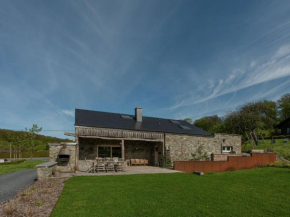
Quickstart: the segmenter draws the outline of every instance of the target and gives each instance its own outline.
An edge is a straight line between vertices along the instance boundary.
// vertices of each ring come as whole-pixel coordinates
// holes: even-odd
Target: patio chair
[[[123,161],[119,161],[116,168],[117,171],[125,171],[126,165],[127,164]]]
[[[106,165],[104,161],[105,160],[100,160],[100,159],[96,162],[95,163],[95,171],[99,172],[102,171],[106,171]]]
[[[111,171],[115,172],[115,166],[114,161],[108,161],[106,167],[106,172]]]
[[[88,172],[94,172],[94,163],[93,161],[91,165],[89,165],[89,161],[88,163],[85,157],[85,164],[87,167],[88,168],[86,172],[90,173]]]
[[[145,165],[148,165],[149,162],[148,159],[145,159],[144,162]]]
[[[131,159],[131,163],[132,167],[134,165],[136,165],[136,160],[135,159]]]
[[[113,160],[116,164],[119,160],[119,158],[117,157],[113,157]]]
[[[135,164],[138,165],[140,165],[140,159],[134,159],[136,160]]]
[[[113,159],[109,157],[105,157],[105,161],[107,162],[112,160]]]

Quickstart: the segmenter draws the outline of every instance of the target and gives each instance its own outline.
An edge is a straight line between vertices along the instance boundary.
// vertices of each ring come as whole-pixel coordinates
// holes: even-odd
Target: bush
[[[275,161],[275,162],[268,165],[268,166],[273,167],[286,168],[290,168],[290,163],[287,163],[279,161]]]
[[[208,153],[203,150],[203,146],[201,145],[200,145],[197,150],[193,153],[190,155],[192,155],[192,159],[190,160],[195,161],[209,161],[210,159],[210,155],[209,157]]]

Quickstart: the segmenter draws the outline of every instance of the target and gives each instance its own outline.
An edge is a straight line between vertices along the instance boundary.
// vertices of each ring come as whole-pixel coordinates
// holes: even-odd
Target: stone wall
[[[58,163],[56,169],[58,171],[66,172],[70,172],[74,171],[74,166],[76,166],[76,145],[72,145],[66,144],[68,145],[62,145],[59,143],[50,143],[49,146],[50,146],[49,151],[49,161],[52,162],[56,162]],[[69,162],[64,162],[66,163],[59,162],[58,158],[58,154],[59,154],[61,148],[63,148],[64,146],[70,155],[70,157]]]
[[[228,155],[226,154],[212,154],[212,159],[211,157],[212,161],[227,161],[228,157]]]
[[[55,172],[57,167],[56,162],[48,162],[38,165],[37,166],[37,175],[39,179],[44,179],[49,178],[53,176]]]
[[[192,159],[191,154],[196,152],[199,146],[203,146],[203,151],[208,153],[209,158],[211,154],[222,154],[222,146],[231,146],[233,151],[237,154],[241,154],[241,136],[237,135],[223,134],[216,134],[212,137],[207,137],[195,136],[176,134],[166,134],[166,147],[169,152],[171,162],[172,161],[187,161]]]
[[[148,159],[150,164],[153,165],[155,164],[155,147],[158,146],[158,154],[161,155],[162,155],[162,147],[163,147],[161,142],[156,142],[142,141],[138,141],[128,140],[124,142],[125,148],[125,159]]]

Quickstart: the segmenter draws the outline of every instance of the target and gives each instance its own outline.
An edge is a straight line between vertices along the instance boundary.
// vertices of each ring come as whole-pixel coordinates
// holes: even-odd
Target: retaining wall
[[[177,170],[182,171],[188,173],[192,173],[195,171],[203,172],[204,173],[217,172],[221,172],[233,170],[248,169],[253,168],[259,166],[265,166],[276,161],[276,154],[274,153],[252,153],[251,156],[247,157],[243,156],[228,156],[228,160],[226,161],[175,161],[174,164],[174,170]]]

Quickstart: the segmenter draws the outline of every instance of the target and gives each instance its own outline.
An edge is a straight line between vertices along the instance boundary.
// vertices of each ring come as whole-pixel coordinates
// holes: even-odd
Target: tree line
[[[290,94],[288,93],[284,95],[277,101],[263,100],[254,102],[250,102],[243,105],[233,111],[229,111],[225,116],[221,117],[215,115],[203,117],[194,121],[189,118],[184,119],[192,124],[209,132],[214,133],[223,133],[238,134],[242,135],[245,140],[252,140],[257,146],[259,138],[270,137],[270,136],[279,135],[279,130],[276,126],[281,122],[285,120],[290,117]]]
[[[25,128],[25,132],[24,130],[21,134],[18,134],[10,136],[9,140],[11,145],[11,149],[14,150],[18,150],[19,152],[19,153],[15,153],[16,155],[16,159],[22,157],[21,154],[24,150],[28,151],[30,152],[31,168],[33,165],[33,160],[34,146],[34,142],[38,133],[42,131],[42,128],[37,126],[37,124],[33,124],[33,126],[29,129]]]

